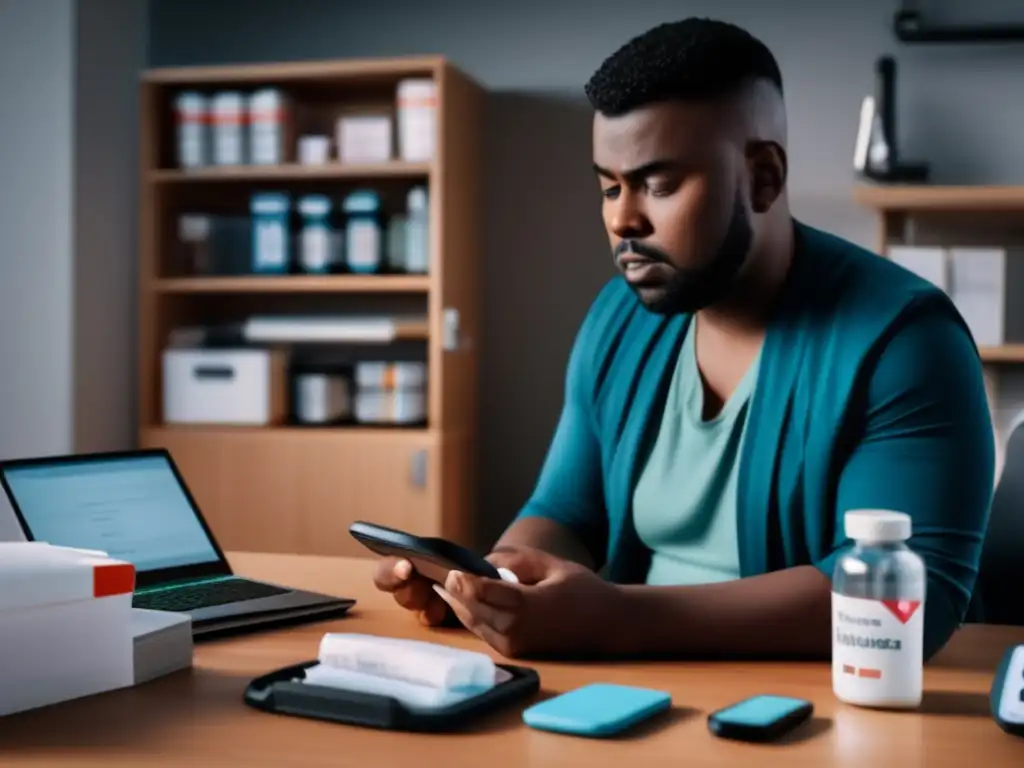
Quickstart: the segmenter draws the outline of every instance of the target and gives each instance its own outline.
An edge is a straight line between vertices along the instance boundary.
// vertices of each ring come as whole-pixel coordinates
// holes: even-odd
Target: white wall
[[[66,451],[72,446],[72,300],[73,266],[72,209],[74,107],[72,94],[74,7],[70,0],[0,0],[0,285],[0,457]]]
[[[134,444],[135,380],[135,257],[137,154],[137,74],[146,65],[146,3],[139,0],[0,0],[0,459],[128,447]],[[13,517],[0,493],[0,540],[12,536]]]

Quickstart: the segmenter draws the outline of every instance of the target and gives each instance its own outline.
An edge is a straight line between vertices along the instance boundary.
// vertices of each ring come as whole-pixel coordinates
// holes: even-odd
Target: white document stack
[[[132,685],[134,677],[133,636],[130,615],[136,572],[132,564],[112,559],[101,553],[52,546],[35,542],[0,543],[0,716]]]
[[[509,678],[509,674],[498,666],[485,654],[425,642],[351,633],[328,633],[322,639],[317,664],[305,671],[305,683],[391,697],[413,707],[434,708],[447,706],[480,694]]]
[[[131,618],[134,646],[134,683],[138,685],[173,672],[191,667],[193,659],[193,642],[191,618],[186,614],[133,608]]]

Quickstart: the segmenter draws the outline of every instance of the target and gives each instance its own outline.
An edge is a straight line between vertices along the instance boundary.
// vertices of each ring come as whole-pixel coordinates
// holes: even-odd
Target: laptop
[[[234,574],[169,453],[162,448],[138,451],[0,461],[0,481],[27,539],[62,546],[103,551],[111,557],[133,563],[137,569],[133,607],[190,614],[196,639],[346,615],[356,601],[243,578]]]

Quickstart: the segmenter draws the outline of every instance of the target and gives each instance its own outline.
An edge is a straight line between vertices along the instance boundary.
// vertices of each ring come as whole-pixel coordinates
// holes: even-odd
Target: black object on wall
[[[855,170],[869,180],[884,183],[926,183],[930,174],[928,163],[903,161],[898,150],[896,123],[897,102],[896,95],[896,81],[897,67],[894,57],[884,55],[875,62],[875,90],[873,98],[867,98],[869,114],[862,114],[863,123],[860,130],[867,134],[858,138],[858,143],[864,143],[863,156],[855,160]]]
[[[1018,24],[932,25],[927,24],[921,12],[915,7],[918,3],[904,0],[894,17],[893,25],[895,36],[903,43],[993,43],[1024,42],[1024,25]]]

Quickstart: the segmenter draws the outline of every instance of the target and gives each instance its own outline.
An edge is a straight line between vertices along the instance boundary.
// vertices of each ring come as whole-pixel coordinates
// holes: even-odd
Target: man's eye
[[[647,188],[650,193],[655,196],[667,196],[673,194],[678,187],[678,183],[674,180],[663,180],[648,181]]]
[[[616,199],[619,194],[619,186],[613,186],[602,189],[602,196],[606,199]]]

